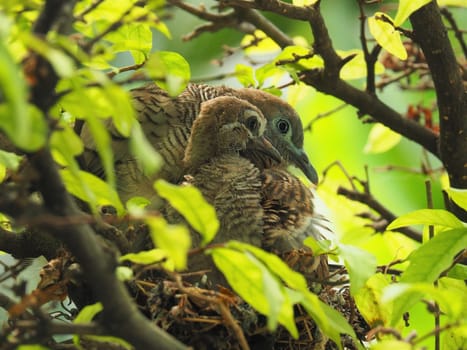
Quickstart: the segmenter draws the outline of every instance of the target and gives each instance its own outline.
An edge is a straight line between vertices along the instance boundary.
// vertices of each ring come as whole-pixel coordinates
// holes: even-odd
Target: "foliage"
[[[286,34],[300,32],[285,45],[264,30],[244,30],[246,34],[236,42],[243,57],[224,66],[236,67],[224,76],[236,79],[233,84],[261,89],[284,96],[301,114],[305,131],[311,131],[312,140],[306,137],[305,146],[314,164],[326,173],[317,191],[330,210],[336,234],[324,248],[311,241],[307,243],[315,252],[320,250],[345,267],[349,277],[351,294],[377,341],[366,345],[372,349],[414,349],[430,345],[441,336],[442,348],[462,348],[467,342],[465,267],[461,262],[467,246],[467,228],[455,213],[442,209],[426,209],[422,181],[428,177],[433,183],[432,199],[436,208],[442,208],[441,177],[430,164],[447,169],[450,160],[435,152],[408,130],[418,130],[430,140],[439,140],[441,119],[429,107],[436,96],[426,79],[428,64],[417,53],[414,45],[401,38],[409,34],[409,18],[430,2],[399,0],[396,12],[365,5],[364,1],[341,5],[351,9],[356,24],[359,7],[363,23],[376,43],[371,51],[362,29],[363,44],[353,40],[334,52],[339,67],[334,74],[329,53],[319,47],[319,37],[310,40],[296,18],[290,16],[284,24]],[[176,97],[193,78],[205,73],[192,65],[192,57],[203,50],[179,54],[186,48],[176,47],[170,52],[163,44],[165,40],[175,40],[165,1],[83,0],[76,2],[69,23],[58,24],[40,35],[34,32],[34,25],[44,10],[46,1],[4,1],[0,9],[0,128],[11,145],[0,151],[0,178],[7,186],[23,158],[50,148],[66,191],[89,205],[94,222],[99,220],[100,210],[107,205],[114,206],[119,225],[127,220],[145,223],[156,248],[123,254],[118,260],[121,265],[160,265],[172,275],[185,269],[192,242],[190,228],[200,233],[202,254],[209,254],[236,293],[267,319],[267,328],[272,332],[282,324],[294,338],[299,337],[293,307],[302,306],[326,335],[342,348],[341,335],[357,336],[345,318],[310,291],[303,276],[289,268],[281,259],[258,248],[236,241],[209,246],[220,226],[213,207],[206,202],[196,188],[159,181],[154,184],[155,191],[183,216],[188,225],[172,225],[148,207],[149,200],[136,198],[123,205],[116,190],[112,136],[131,139],[131,153],[141,164],[147,174],[157,173],[162,161],[147,139],[137,120],[128,89],[143,82],[153,81]],[[85,147],[74,128],[86,121],[104,169],[105,180],[82,170],[79,161]],[[48,78],[33,74],[43,61],[51,66],[43,71],[56,75],[56,86],[51,88],[48,108],[42,108],[37,102]],[[180,7],[212,23],[194,30],[191,39],[208,30],[217,31],[226,17],[210,17],[206,10]],[[370,96],[366,99],[351,96],[345,101],[335,86],[318,85],[334,75],[339,78],[339,85],[361,89]],[[396,113],[403,121],[395,126],[391,121],[377,118],[376,86],[381,90],[381,100],[390,106],[382,112]],[[295,1],[281,4],[295,10],[305,6],[313,14],[332,6],[323,1]],[[466,188],[443,186],[453,202],[467,211]],[[423,241],[415,242],[404,236],[403,228],[424,225]],[[33,218],[12,215],[6,211],[18,232],[34,223]],[[95,305],[93,309],[84,308],[74,321],[90,322],[101,307]],[[359,181],[347,174],[357,174],[368,164],[371,169],[371,192],[368,178]],[[353,197],[336,196],[346,180],[351,184]],[[375,196],[397,210],[393,217],[375,203]],[[409,172],[378,173],[372,169],[389,165]],[[337,160],[344,165],[344,172],[330,171],[329,163]],[[330,26],[339,24],[332,13],[323,13]],[[122,344],[122,340],[106,337],[93,339]],[[353,113],[366,122],[379,122],[371,127],[351,117]],[[443,1],[444,5],[466,6],[465,2]],[[399,82],[404,92],[387,86]],[[369,77],[379,76],[379,87]],[[350,201],[359,196],[364,205]],[[412,167],[423,162],[420,172]],[[184,29],[191,30],[194,25],[188,22]],[[416,76],[419,65],[426,70]],[[408,144],[408,139],[417,141],[418,145]],[[1,200],[0,210],[8,210]],[[411,322],[403,322],[409,312]],[[23,349],[41,347],[21,345]],[[360,100],[373,105],[358,105]],[[167,1],[180,6],[180,1]]]

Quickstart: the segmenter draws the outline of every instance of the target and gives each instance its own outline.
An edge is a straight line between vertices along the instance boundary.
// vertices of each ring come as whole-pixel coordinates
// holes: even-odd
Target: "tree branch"
[[[451,187],[467,189],[467,92],[464,87],[460,70],[437,5],[434,1],[414,12],[410,17],[416,40],[422,48],[432,75],[437,97],[440,118],[440,157],[448,173]],[[460,210],[455,210],[462,218],[467,219],[467,213]],[[427,23],[430,23],[430,31],[426,29]]]
[[[386,226],[398,217],[391,212],[373,197],[371,194],[347,189],[343,187],[339,187],[337,193],[344,196],[349,199],[355,201],[362,203],[366,205],[384,218],[387,222]],[[422,242],[422,236],[420,233],[409,228],[400,228],[395,231],[397,231],[414,240],[418,242]]]

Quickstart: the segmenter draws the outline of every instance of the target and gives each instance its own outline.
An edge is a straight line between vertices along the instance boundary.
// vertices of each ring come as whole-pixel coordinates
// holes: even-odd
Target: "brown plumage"
[[[324,280],[328,275],[328,266],[327,255],[313,256],[313,252],[307,247],[302,243],[307,237],[311,236],[318,240],[323,239],[320,228],[324,228],[323,223],[324,218],[316,213],[313,202],[313,192],[295,176],[289,173],[283,168],[277,166],[262,171],[261,176],[262,187],[261,191],[263,215],[263,231],[262,248],[278,255],[286,261],[291,267],[315,280]]]
[[[220,229],[212,243],[219,243],[234,239],[249,243],[257,246],[261,246],[263,228],[263,211],[261,205],[261,185],[260,170],[249,160],[241,155],[247,150],[255,152],[275,162],[280,161],[280,155],[270,143],[262,136],[266,126],[266,121],[259,109],[246,101],[230,96],[222,96],[203,103],[199,115],[194,122],[191,135],[188,143],[183,161],[185,170],[188,174],[188,182],[199,188],[206,200],[215,207],[220,223]],[[210,258],[204,255],[197,255],[189,260],[189,270],[211,269],[209,276],[210,280],[215,283],[224,283],[223,277],[214,267]],[[196,233],[193,237],[195,247],[199,244],[199,238]]]
[[[221,96],[234,96],[250,102],[261,110],[267,121],[265,135],[280,153],[285,164],[293,164],[300,168],[313,183],[317,181],[316,172],[310,163],[303,149],[303,134],[302,125],[299,117],[292,107],[279,98],[262,91],[254,89],[233,89],[226,87],[216,87],[205,85],[190,84],[179,96],[173,98],[155,84],[151,84],[132,90],[133,99],[138,119],[148,140],[161,155],[164,161],[164,165],[159,173],[154,176],[147,177],[143,174],[136,161],[129,151],[128,140],[121,137],[109,121],[105,124],[111,132],[115,159],[115,163],[118,191],[124,201],[136,195],[145,196],[154,192],[151,185],[156,178],[163,178],[171,182],[176,183],[182,179],[184,174],[182,161],[188,141],[193,123],[200,111],[200,107],[203,102]],[[89,130],[85,124],[82,135],[86,149],[83,157],[86,169],[99,176],[103,176],[103,171]],[[255,162],[259,168],[272,166],[267,159],[253,152],[248,152],[244,155]]]
[[[303,245],[303,240],[312,234],[317,240],[321,238],[316,226],[318,218],[314,212],[312,192],[296,177],[289,173],[278,159],[279,155],[261,136],[264,129],[265,119],[257,108],[246,101],[233,97],[219,97],[202,104],[200,114],[194,123],[184,158],[185,170],[189,175],[189,182],[199,188],[208,202],[214,206],[221,224],[219,232],[212,243],[222,243],[233,239],[252,244],[282,257],[295,269],[306,274],[311,274],[313,278],[324,278],[327,274],[327,257],[314,257],[311,251]],[[224,278],[215,268],[210,258],[204,255],[196,255],[190,259],[189,266],[190,271],[210,269],[209,280],[215,284],[225,284]],[[243,155],[253,153],[257,156],[253,158],[260,166]],[[194,233],[194,246],[199,245],[199,236]],[[266,163],[273,164],[270,168],[263,169],[261,165]],[[257,132],[252,132],[251,126],[258,124]],[[181,219],[172,212],[172,218]]]

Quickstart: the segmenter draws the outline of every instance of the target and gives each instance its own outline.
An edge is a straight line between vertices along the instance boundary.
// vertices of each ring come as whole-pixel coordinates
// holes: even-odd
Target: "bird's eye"
[[[255,117],[249,117],[246,121],[246,125],[249,130],[253,132],[257,130],[259,125],[258,119]]]
[[[285,134],[287,133],[290,127],[290,125],[288,121],[284,119],[279,119],[276,124],[276,126],[280,133]]]

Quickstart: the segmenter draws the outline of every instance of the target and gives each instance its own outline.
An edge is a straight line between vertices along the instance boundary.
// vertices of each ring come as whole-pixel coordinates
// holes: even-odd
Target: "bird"
[[[267,121],[264,135],[280,153],[283,165],[296,165],[312,183],[317,183],[317,173],[303,149],[303,132],[301,120],[296,111],[282,99],[266,92],[252,88],[244,88],[236,89],[224,86],[212,86],[204,84],[189,84],[183,92],[175,98],[154,83],[130,90],[138,120],[147,139],[164,160],[164,164],[159,172],[152,176],[145,175],[138,162],[129,150],[129,141],[120,135],[109,118],[103,122],[112,136],[112,148],[114,152],[117,183],[117,190],[122,200],[126,201],[134,196],[147,196],[153,192],[152,200],[157,201],[157,196],[152,188],[154,180],[161,178],[173,183],[179,183],[184,177],[183,159],[193,123],[199,114],[203,102],[222,96],[232,96],[248,101],[259,108]],[[101,177],[105,176],[89,126],[85,124],[81,132],[81,137],[85,146],[85,150],[82,157],[85,170]],[[245,156],[250,158],[261,168],[271,167],[270,159],[248,151]]]
[[[261,182],[260,169],[244,156],[245,151],[253,151],[274,163],[281,163],[281,155],[263,135],[266,127],[267,121],[259,109],[247,101],[231,96],[221,96],[202,103],[199,115],[194,122],[183,159],[183,166],[186,180],[184,184],[191,184],[199,189],[208,203],[214,206],[220,223],[219,232],[211,243],[224,243],[233,239],[261,247],[263,227],[263,212],[261,204]],[[226,284],[223,276],[214,267],[210,258],[206,255],[198,254],[189,259],[189,271],[210,269],[209,280],[216,284]],[[178,221],[179,217],[168,208],[167,213],[170,221]],[[200,243],[200,235],[194,234],[192,239],[194,248]]]
[[[324,230],[330,230],[326,225],[327,219],[317,212],[314,203],[314,195],[311,189],[307,186],[297,177],[289,172],[281,164],[263,170],[260,175],[262,184],[261,191],[261,204],[263,211],[263,236],[261,245],[263,249],[279,256],[295,270],[302,273],[312,282],[323,282],[329,275],[328,260],[326,255],[315,255],[310,248],[304,245],[304,240],[310,236],[317,240],[325,239]]]
[[[320,216],[315,213],[312,192],[299,178],[289,173],[281,159],[282,155],[264,137],[266,120],[258,108],[245,100],[230,96],[222,96],[202,103],[200,113],[194,122],[183,160],[186,182],[199,188],[205,198],[215,209],[220,222],[220,229],[211,244],[224,243],[230,240],[236,240],[256,246],[281,257],[296,270],[310,275],[315,279],[324,279],[327,274],[327,258],[323,256],[313,256],[312,251],[304,246],[303,240],[309,236],[323,239],[318,229]],[[216,268],[208,256],[197,254],[189,259],[189,271],[209,270],[208,279],[213,285],[228,285],[223,276]],[[193,239],[193,247],[197,248],[201,238],[194,232]],[[174,221],[181,221],[180,217],[173,213],[168,215]],[[246,156],[255,153],[253,160]],[[266,163],[271,165],[265,169],[262,165]]]

